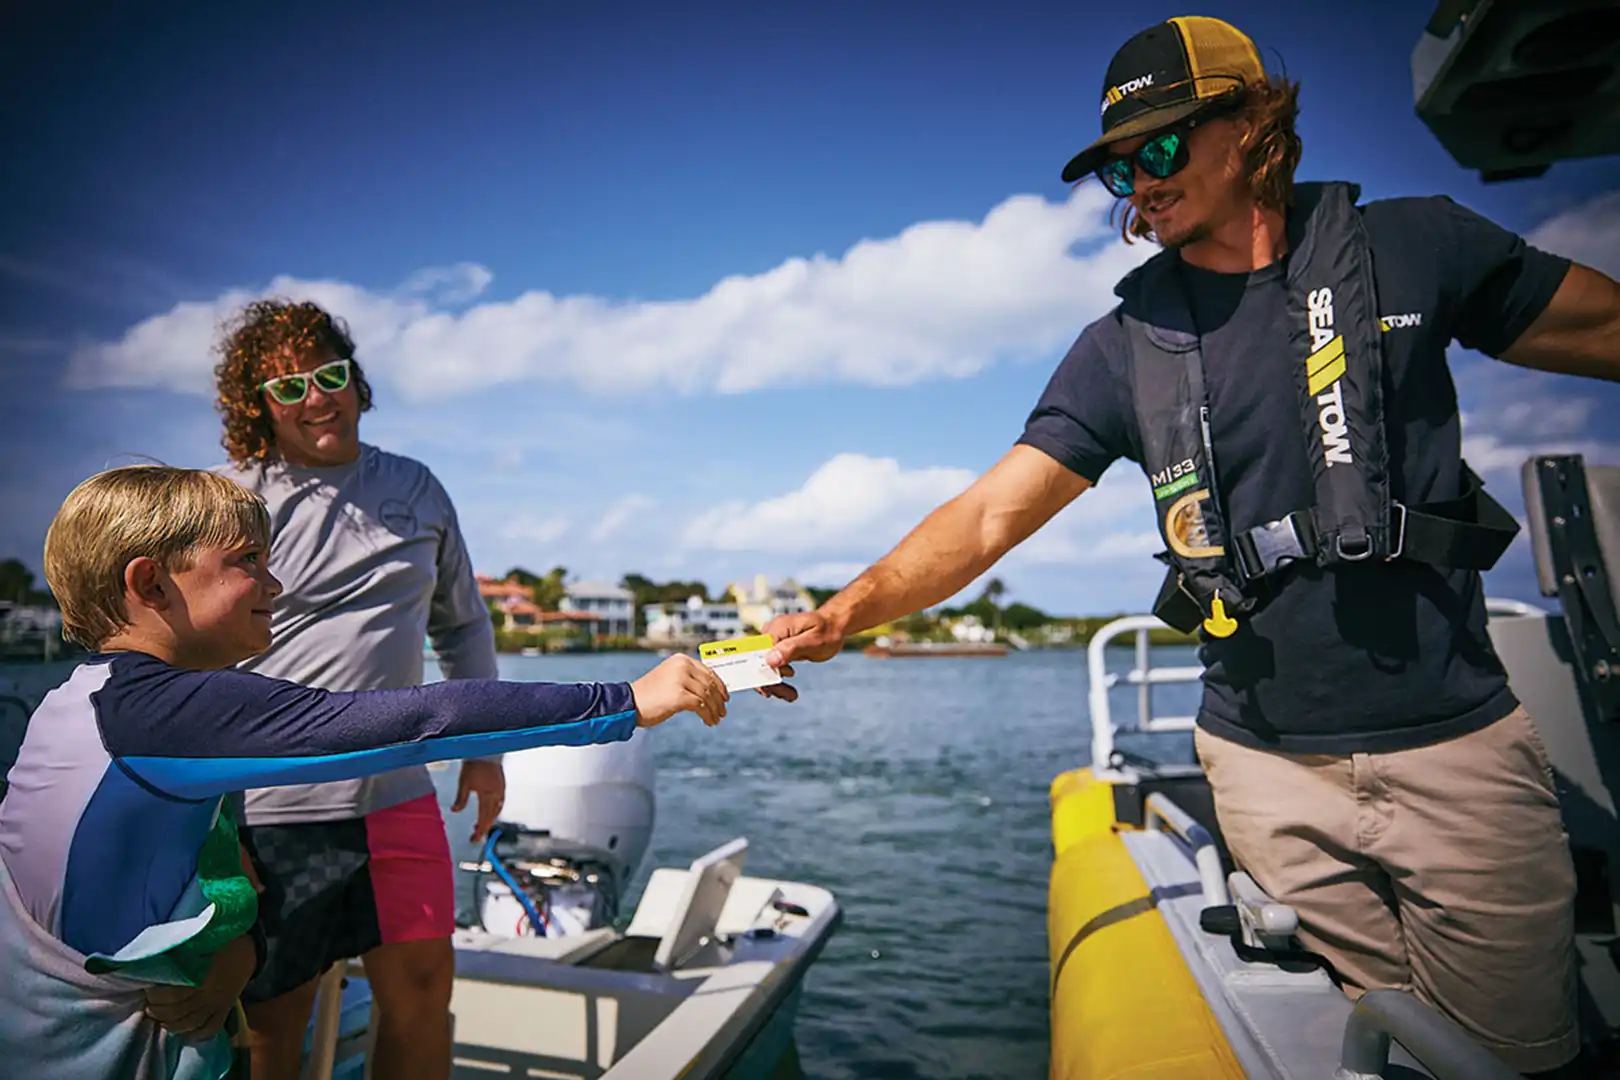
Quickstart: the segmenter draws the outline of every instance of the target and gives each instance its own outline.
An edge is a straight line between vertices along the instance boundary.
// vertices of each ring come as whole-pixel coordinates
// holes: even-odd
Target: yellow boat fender
[[[1054,851],[1048,910],[1052,1080],[1245,1080],[1246,1076],[1183,958],[1124,842],[1115,819],[1112,787],[1083,769],[1058,775],[1051,788]]]

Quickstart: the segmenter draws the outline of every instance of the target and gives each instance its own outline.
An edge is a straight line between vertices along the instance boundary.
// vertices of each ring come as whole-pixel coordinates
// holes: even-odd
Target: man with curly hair
[[[830,659],[850,635],[949,599],[1097,482],[1113,461],[1131,459],[1147,474],[1169,571],[1156,610],[1169,624],[1200,633],[1204,688],[1195,741],[1230,853],[1268,893],[1298,910],[1302,942],[1330,960],[1348,993],[1389,986],[1415,991],[1520,1072],[1580,1075],[1573,917],[1575,876],[1546,751],[1490,645],[1480,573],[1501,555],[1517,528],[1461,460],[1460,414],[1445,351],[1453,340],[1511,364],[1620,381],[1620,286],[1602,274],[1546,253],[1444,197],[1361,201],[1351,183],[1295,183],[1297,85],[1267,74],[1249,37],[1213,17],[1176,17],[1139,32],[1117,51],[1100,86],[1100,135],[1061,171],[1066,183],[1094,176],[1119,200],[1125,237],[1152,239],[1164,248],[1118,283],[1119,304],[1080,333],[1004,459],[817,611],[773,619],[774,662]]]
[[[426,466],[359,441],[359,416],[371,408],[372,395],[345,324],[312,302],[264,300],[247,305],[226,328],[215,374],[230,476],[266,500],[273,525],[270,569],[286,588],[274,612],[271,647],[241,668],[328,690],[353,691],[416,685],[423,681],[423,639],[431,639],[446,679],[497,677],[495,642],[450,498]],[[419,765],[368,779],[249,791],[242,834],[265,886],[261,902],[268,946],[264,966],[242,995],[252,1037],[254,1080],[295,1080],[320,975],[339,959],[361,957],[379,1010],[372,1072],[378,1077],[443,1079],[451,1073],[449,1007],[453,971],[454,887],[448,840],[430,775]],[[455,810],[477,795],[476,840],[496,818],[504,795],[504,775],[498,759],[463,761]]]

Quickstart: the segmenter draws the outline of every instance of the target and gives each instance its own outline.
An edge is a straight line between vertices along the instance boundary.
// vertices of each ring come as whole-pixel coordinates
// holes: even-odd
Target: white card
[[[766,663],[766,656],[774,643],[771,635],[756,635],[701,644],[699,650],[700,660],[720,677],[730,693],[780,683],[782,679],[780,672]]]

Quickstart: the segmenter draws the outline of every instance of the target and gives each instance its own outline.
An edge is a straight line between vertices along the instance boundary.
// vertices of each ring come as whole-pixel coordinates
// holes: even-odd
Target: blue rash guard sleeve
[[[627,683],[525,683],[467,679],[398,689],[335,693],[240,671],[199,671],[177,668],[144,654],[126,653],[110,658],[118,676],[98,693],[97,708],[106,749],[133,781],[159,795],[186,800],[205,799],[244,789],[360,777],[433,761],[489,756],[544,745],[578,745],[627,740],[635,731],[637,712]]]

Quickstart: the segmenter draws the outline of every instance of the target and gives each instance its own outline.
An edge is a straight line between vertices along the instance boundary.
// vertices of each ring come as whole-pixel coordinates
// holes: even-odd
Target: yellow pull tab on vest
[[[1237,621],[1227,616],[1222,598],[1218,595],[1212,599],[1212,614],[1203,621],[1203,627],[1212,635],[1218,638],[1225,638],[1231,636],[1238,627]]]

